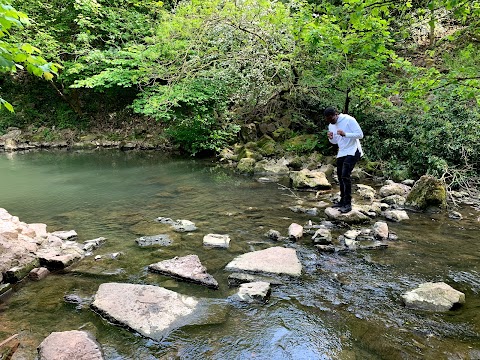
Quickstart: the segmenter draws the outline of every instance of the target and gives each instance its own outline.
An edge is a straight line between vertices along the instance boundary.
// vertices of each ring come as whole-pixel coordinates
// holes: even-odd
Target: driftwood
[[[12,336],[1,342],[0,343],[0,360],[10,360],[15,352],[18,348],[20,343],[19,342],[17,338],[19,334],[16,334]]]

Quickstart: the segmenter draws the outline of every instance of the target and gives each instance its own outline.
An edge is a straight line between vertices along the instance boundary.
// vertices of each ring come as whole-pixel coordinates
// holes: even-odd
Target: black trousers
[[[351,205],[352,196],[351,195],[352,188],[351,175],[355,165],[360,158],[360,153],[357,149],[355,155],[349,155],[342,157],[337,158],[337,174],[340,186],[341,202],[344,205]]]

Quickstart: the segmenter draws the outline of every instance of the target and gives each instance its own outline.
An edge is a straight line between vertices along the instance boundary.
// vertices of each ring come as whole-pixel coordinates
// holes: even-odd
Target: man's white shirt
[[[336,124],[329,124],[328,127],[329,131],[333,133],[333,139],[329,139],[330,142],[334,144],[338,144],[339,148],[338,152],[337,157],[341,157],[349,155],[353,156],[358,149],[362,157],[363,153],[359,139],[363,139],[363,133],[356,119],[349,115],[345,114],[339,114]],[[342,130],[345,132],[345,136],[338,135],[336,130]]]

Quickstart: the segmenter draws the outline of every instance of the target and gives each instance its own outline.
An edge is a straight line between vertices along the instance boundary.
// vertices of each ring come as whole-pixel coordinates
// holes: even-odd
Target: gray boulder
[[[203,241],[203,245],[206,246],[213,247],[228,248],[231,240],[229,236],[230,235],[214,234],[208,234],[204,236]]]
[[[433,283],[429,282],[420,285],[417,289],[402,294],[402,299],[406,306],[406,307],[421,310],[444,312],[450,310],[456,305],[465,303],[465,294],[456,290],[444,282]]]
[[[342,213],[336,208],[329,207],[325,209],[325,215],[330,219],[344,222],[350,224],[367,222],[370,220],[369,216],[365,215],[358,207],[354,206],[350,212],[346,213]]]
[[[136,239],[135,241],[138,245],[142,247],[149,246],[155,246],[153,245],[162,246],[169,246],[172,244],[172,240],[168,235],[164,234],[158,234],[160,235],[148,236],[144,236]]]
[[[406,211],[402,210],[387,210],[383,213],[386,219],[396,222],[398,222],[409,219],[409,217]]]
[[[300,171],[292,171],[290,174],[290,183],[293,188],[298,188],[321,189],[331,189],[331,185],[327,179],[325,173],[318,171],[311,171],[307,169],[303,169]]]
[[[392,181],[387,181],[387,184],[383,186],[379,189],[379,195],[383,198],[393,195],[399,195],[405,197],[410,192],[411,188],[408,186],[400,183],[396,183]]]

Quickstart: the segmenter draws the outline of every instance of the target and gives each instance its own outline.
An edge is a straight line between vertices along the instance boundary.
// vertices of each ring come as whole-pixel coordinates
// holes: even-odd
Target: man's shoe
[[[334,204],[330,207],[335,208],[341,208],[345,206],[346,205],[342,202],[339,202]]]
[[[342,207],[338,210],[342,213],[347,213],[351,211],[352,210],[352,206],[350,205],[346,205]]]

